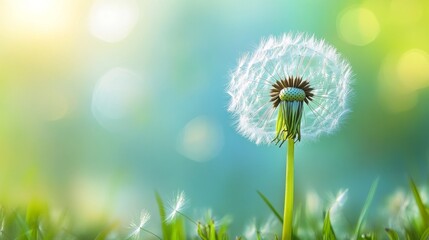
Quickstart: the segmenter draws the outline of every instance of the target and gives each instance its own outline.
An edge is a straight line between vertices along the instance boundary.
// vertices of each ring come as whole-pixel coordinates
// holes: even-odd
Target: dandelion
[[[161,239],[160,237],[153,233],[145,229],[144,227],[149,220],[150,220],[151,216],[147,211],[143,210],[142,209],[138,223],[132,223],[130,226],[133,230],[129,237],[127,238],[138,239],[139,239],[142,231],[150,233],[152,235]]]
[[[171,221],[175,218],[177,214],[181,214],[184,215],[181,212],[187,203],[185,193],[182,191],[178,193],[173,200],[168,203],[171,209],[171,212],[166,219],[167,221]]]
[[[348,112],[347,101],[350,91],[349,87],[352,74],[349,64],[337,53],[335,49],[324,42],[303,34],[286,34],[279,38],[271,37],[261,43],[253,54],[247,54],[239,60],[238,66],[231,76],[231,80],[227,90],[231,98],[228,110],[237,118],[237,130],[243,135],[258,144],[284,143],[289,137],[299,141],[302,137],[313,138],[325,133],[330,133],[336,129],[342,117]]]
[[[283,239],[291,239],[292,233],[293,185],[293,171],[294,143],[300,141],[302,137],[314,138],[324,133],[332,133],[338,126],[340,121],[349,110],[347,106],[347,100],[350,93],[350,84],[352,73],[349,64],[338,54],[334,48],[323,41],[304,34],[286,34],[281,37],[270,37],[261,43],[257,49],[251,54],[246,54],[239,60],[237,69],[232,72],[227,91],[231,98],[228,109],[236,119],[238,132],[257,144],[275,144],[280,147],[288,140],[283,234]]]

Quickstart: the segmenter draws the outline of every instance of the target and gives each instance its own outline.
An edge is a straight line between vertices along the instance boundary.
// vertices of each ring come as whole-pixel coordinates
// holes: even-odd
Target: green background
[[[156,218],[155,189],[169,199],[179,190],[184,190],[189,198],[188,215],[198,218],[204,209],[211,208],[216,216],[230,215],[234,218],[233,231],[240,233],[253,217],[263,219],[270,213],[255,191],[261,190],[281,211],[284,183],[285,149],[272,146],[257,146],[237,133],[231,115],[226,111],[229,99],[225,91],[231,72],[242,54],[253,50],[261,39],[289,32],[309,32],[333,45],[350,63],[354,71],[353,92],[349,102],[351,112],[334,134],[311,141],[304,140],[296,145],[296,205],[305,204],[307,192],[316,192],[326,204],[339,189],[348,188],[350,194],[344,211],[350,219],[356,219],[356,213],[363,205],[371,184],[377,178],[381,178],[373,208],[382,210],[389,196],[399,189],[407,191],[407,176],[413,176],[421,185],[428,176],[429,135],[429,4],[422,0],[332,1],[311,0],[301,1],[190,1],[143,1],[0,0],[0,196],[4,204],[21,205],[35,199],[48,202],[53,208],[69,209],[86,223],[118,217],[126,223],[144,207]],[[160,225],[153,219],[148,226],[155,229]]]

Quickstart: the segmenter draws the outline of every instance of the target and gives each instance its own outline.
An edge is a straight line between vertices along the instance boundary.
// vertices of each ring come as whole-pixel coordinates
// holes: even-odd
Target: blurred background
[[[98,0],[92,1],[60,0],[0,0],[0,198],[3,204],[24,205],[35,199],[48,202],[51,208],[68,209],[85,223],[118,218],[126,222],[145,208],[156,218],[155,189],[166,199],[172,198],[178,190],[184,190],[190,199],[186,214],[198,219],[202,210],[211,208],[216,216],[231,215],[234,220],[232,227],[234,233],[241,233],[252,218],[265,219],[270,213],[255,191],[261,190],[278,209],[282,210],[285,160],[285,148],[279,149],[274,146],[257,146],[237,133],[230,115],[226,110],[229,98],[225,91],[229,76],[241,55],[254,49],[262,38],[291,31],[313,33],[336,47],[351,64],[355,73],[354,94],[350,101],[351,113],[336,133],[312,142],[303,141],[296,146],[296,200],[299,205],[317,196],[326,203],[340,189],[349,188],[349,196],[345,210],[350,219],[356,219],[356,211],[362,207],[372,182],[379,177],[380,182],[373,208],[381,207],[393,193],[402,189],[407,192],[407,178],[412,175],[420,185],[428,180],[429,140],[429,3],[423,0],[309,1],[231,1],[227,0],[209,1]],[[153,219],[147,228],[157,229],[160,225]]]

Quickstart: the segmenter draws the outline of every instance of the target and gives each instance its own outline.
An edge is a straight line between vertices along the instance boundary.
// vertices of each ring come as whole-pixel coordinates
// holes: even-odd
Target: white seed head
[[[252,54],[245,54],[238,62],[238,66],[231,74],[231,79],[226,91],[231,97],[228,109],[236,119],[237,129],[239,133],[258,144],[270,144],[275,136],[276,132],[276,122],[278,110],[270,101],[270,91],[277,80],[281,80],[290,77],[299,77],[308,82],[314,95],[313,99],[304,106],[303,118],[301,128],[302,137],[314,138],[324,133],[330,133],[337,128],[340,121],[349,110],[347,106],[347,100],[350,94],[350,84],[352,76],[352,72],[348,62],[341,57],[333,47],[323,41],[302,33],[296,34],[289,33],[279,37],[270,37],[261,43]],[[292,97],[292,90],[283,91],[281,98]],[[297,92],[295,97],[302,98],[302,92]]]

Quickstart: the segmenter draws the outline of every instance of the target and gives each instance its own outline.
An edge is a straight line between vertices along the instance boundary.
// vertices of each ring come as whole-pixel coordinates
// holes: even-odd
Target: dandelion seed
[[[333,201],[331,202],[329,210],[331,213],[331,215],[334,215],[344,204],[347,199],[347,197],[348,189],[343,189],[338,192],[337,195]]]
[[[383,210],[384,215],[388,217],[388,226],[391,228],[398,229],[402,228],[404,224],[408,224],[412,221],[409,221],[419,216],[419,212],[418,207],[412,204],[413,200],[411,196],[407,196],[403,189],[397,189],[392,196],[387,199],[387,204],[386,202],[385,207]]]
[[[187,202],[185,194],[182,190],[181,192],[178,193],[173,200],[169,202],[169,205],[171,209],[171,212],[166,219],[167,221],[171,221],[174,220],[174,219],[178,213],[180,214]]]
[[[347,106],[347,100],[350,94],[350,85],[352,74],[349,64],[338,54],[334,48],[324,42],[304,34],[286,34],[279,38],[271,37],[261,43],[254,53],[244,55],[240,60],[237,68],[231,75],[231,80],[227,90],[231,98],[228,110],[237,118],[237,131],[258,144],[262,143],[267,144],[275,143],[281,145],[289,138],[299,141],[303,135],[309,138],[316,137],[323,133],[330,133],[336,129],[341,120],[349,110]]]
[[[256,236],[258,229],[256,225],[256,219],[252,219],[252,222],[246,226],[244,233],[245,238],[248,239],[252,239],[256,238]]]
[[[261,236],[265,238],[269,238],[269,236],[273,237],[275,235],[277,227],[278,227],[278,220],[273,216],[275,215],[270,215],[266,221],[261,227],[260,230]]]
[[[132,223],[129,227],[133,229],[133,232],[131,233],[129,238],[139,239],[140,235],[142,231],[145,231],[144,227],[149,220],[150,220],[151,216],[147,211],[143,210],[142,209],[140,216],[139,222],[137,223]]]
[[[270,215],[265,222],[261,225],[257,224],[256,219],[252,219],[251,224],[247,225],[244,232],[244,236],[248,239],[270,239],[274,237],[278,226],[278,220],[272,215]]]

